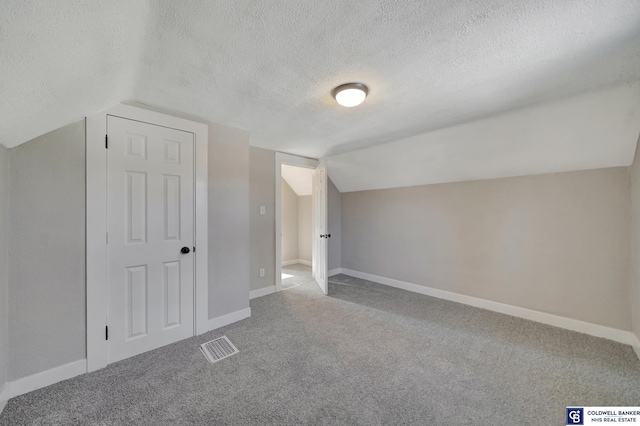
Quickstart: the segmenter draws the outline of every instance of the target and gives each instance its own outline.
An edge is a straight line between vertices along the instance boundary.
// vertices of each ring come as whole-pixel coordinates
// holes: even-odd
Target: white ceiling
[[[122,101],[134,101],[249,130],[255,146],[316,158],[334,155],[406,138],[534,104],[640,79],[640,2],[636,0],[460,0],[363,0],[287,1],[226,0],[205,2],[194,0],[116,0],[88,2],[84,0],[4,0],[0,9],[0,143],[10,147]],[[339,108],[330,95],[332,87],[352,80],[369,84],[370,96],[360,108]],[[526,149],[543,156],[542,150],[533,142]],[[460,151],[472,147],[460,142]]]
[[[507,113],[330,157],[327,161],[331,178],[339,191],[344,192],[471,180],[486,179],[631,165],[640,133],[640,84],[631,85],[626,85],[521,109]]]
[[[282,177],[298,196],[303,196],[312,195],[312,179],[313,169],[286,165],[281,165],[281,175]]]

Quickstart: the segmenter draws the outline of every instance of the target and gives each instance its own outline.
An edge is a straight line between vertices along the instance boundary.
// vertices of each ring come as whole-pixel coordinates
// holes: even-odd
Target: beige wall
[[[347,193],[341,195],[342,227],[342,267],[439,289],[495,301],[625,330],[631,326],[630,281],[630,220],[629,173],[627,168],[605,169],[500,179]]]
[[[632,243],[631,262],[632,267],[631,294],[632,324],[632,330],[640,340],[640,155],[636,152],[636,157],[634,163],[631,168],[631,203],[632,207],[631,234]]]
[[[7,368],[9,355],[8,342],[8,241],[9,189],[9,174],[8,151],[4,146],[0,145],[0,393],[7,381]]]
[[[9,379],[13,380],[86,358],[85,319],[86,304],[85,296],[85,125],[83,120],[51,132],[9,150],[10,188],[9,223],[9,298]]]
[[[328,179],[328,230],[331,235],[328,244],[328,269],[331,270],[341,267],[341,195],[331,179]]]
[[[274,183],[275,177],[275,152],[255,147],[250,147],[250,168],[249,172],[250,178],[250,222],[251,226],[250,235],[251,245],[250,268],[250,289],[254,290],[275,285],[275,187]],[[265,268],[265,278],[259,278],[259,268]],[[258,214],[260,205],[265,205],[265,215]]]
[[[298,213],[299,204],[298,203],[298,197],[291,187],[287,183],[284,179],[281,178],[281,220],[282,262],[292,261],[298,259],[299,220]]]
[[[298,259],[304,260],[310,262],[312,261],[312,246],[313,224],[312,196],[308,195],[309,196],[298,196]]]

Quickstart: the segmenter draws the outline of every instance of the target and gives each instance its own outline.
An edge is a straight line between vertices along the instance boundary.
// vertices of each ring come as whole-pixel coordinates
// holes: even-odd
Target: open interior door
[[[329,236],[328,232],[327,187],[327,169],[326,160],[321,160],[319,164],[314,171],[313,176],[313,181],[312,194],[314,218],[313,254],[313,276],[316,281],[325,295],[328,295],[328,240]]]

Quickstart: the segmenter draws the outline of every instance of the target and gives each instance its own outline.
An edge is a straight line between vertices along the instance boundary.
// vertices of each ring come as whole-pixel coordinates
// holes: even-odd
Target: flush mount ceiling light
[[[348,107],[354,107],[361,104],[365,99],[368,93],[368,87],[361,83],[347,83],[334,88],[331,93],[332,95],[341,106]]]

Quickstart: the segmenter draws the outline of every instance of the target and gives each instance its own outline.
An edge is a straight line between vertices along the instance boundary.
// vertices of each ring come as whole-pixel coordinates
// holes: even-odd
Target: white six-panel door
[[[107,121],[108,143],[107,157],[108,285],[108,332],[109,362],[117,361],[194,335],[194,176],[193,172],[194,154],[194,137],[191,133],[121,118],[109,116]]]
[[[325,160],[321,160],[319,164],[313,172],[313,180],[312,195],[314,215],[314,234],[313,239],[314,243],[313,258],[313,274],[316,281],[325,295],[328,295],[328,238],[327,187],[327,166]]]

